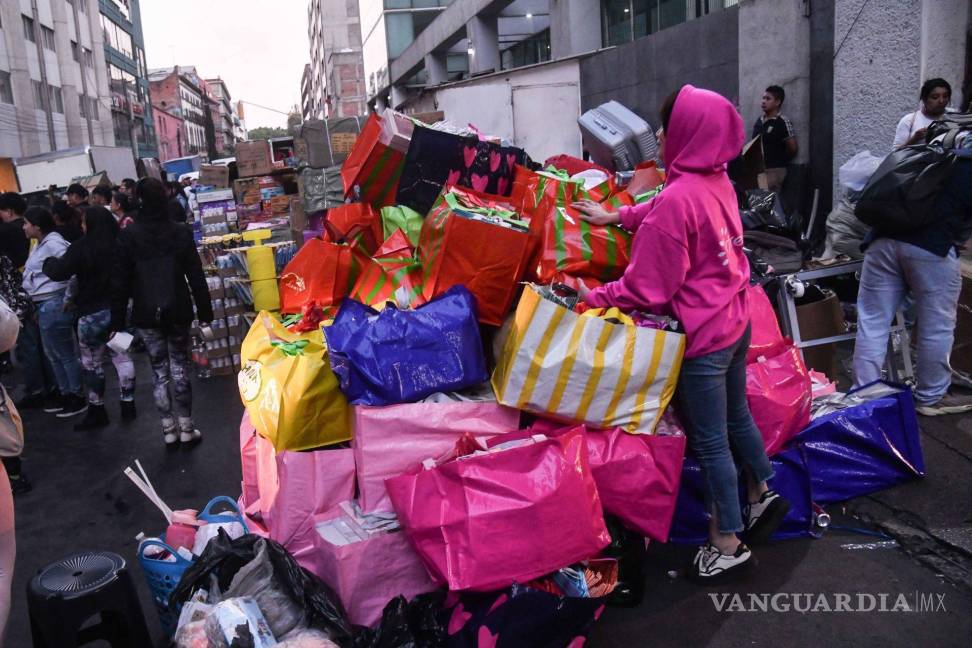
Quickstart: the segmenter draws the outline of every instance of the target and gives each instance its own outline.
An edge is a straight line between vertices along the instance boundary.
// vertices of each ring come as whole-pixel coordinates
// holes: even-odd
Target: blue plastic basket
[[[138,558],[154,600],[164,632],[170,637],[174,633],[182,607],[175,608],[169,607],[169,596],[176,587],[185,571],[192,565],[192,561],[186,559],[179,555],[176,550],[165,543],[165,535],[161,534],[161,541],[149,540],[142,542],[138,552]],[[198,514],[196,518],[212,523],[240,522],[248,534],[248,529],[235,501],[225,496],[218,496],[209,501],[204,509]],[[176,561],[172,562],[153,559],[145,556],[146,548],[158,547],[175,556]],[[220,504],[228,504],[234,512],[228,513],[213,513],[211,509]]]

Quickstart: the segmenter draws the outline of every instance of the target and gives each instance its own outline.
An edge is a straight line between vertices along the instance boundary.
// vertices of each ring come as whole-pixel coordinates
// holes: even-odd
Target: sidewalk
[[[791,541],[757,549],[760,566],[747,581],[710,589],[700,588],[681,577],[671,578],[667,572],[680,569],[691,559],[692,548],[657,545],[651,548],[647,592],[644,603],[636,609],[607,609],[587,644],[596,648],[612,646],[794,646],[827,644],[948,646],[966,644],[972,630],[972,488],[972,416],[921,420],[928,478],[848,503],[846,516],[831,506],[835,525],[878,528],[898,539],[902,547],[850,550],[842,545],[881,542],[881,538],[831,530],[823,538]],[[38,569],[73,551],[112,550],[128,559],[151,630],[160,637],[157,617],[135,557],[135,533],[158,533],[164,519],[121,472],[138,457],[160,493],[173,508],[199,508],[212,496],[223,494],[236,498],[240,490],[238,424],[242,411],[234,378],[195,382],[196,420],[205,437],[197,448],[165,449],[151,402],[151,378],[144,356],[138,356],[138,420],[127,427],[117,422],[117,402],[107,399],[113,427],[93,434],[74,433],[73,422],[34,412],[24,413],[27,444],[25,467],[35,490],[15,500],[18,550],[7,646],[18,647],[31,645],[24,592],[29,578]],[[865,613],[719,612],[708,594],[830,594],[847,593],[889,594],[890,608],[899,592],[913,597],[915,592],[944,595],[945,612],[869,612]],[[871,524],[852,519],[851,514],[865,515]]]

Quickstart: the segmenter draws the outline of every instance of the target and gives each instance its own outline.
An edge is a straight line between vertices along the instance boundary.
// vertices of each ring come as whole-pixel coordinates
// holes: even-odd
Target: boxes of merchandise
[[[236,229],[238,223],[237,204],[231,189],[217,189],[210,191],[196,193],[196,199],[198,203],[198,210],[203,236],[215,236],[225,234]]]
[[[298,166],[305,167],[322,168],[341,164],[346,159],[365,120],[361,116],[323,120],[311,119],[302,123],[294,140],[294,152],[299,161]]]
[[[266,175],[270,174],[273,169],[273,161],[269,142],[265,140],[256,140],[254,141],[246,141],[237,143],[235,148],[237,166],[240,177],[248,177]]]
[[[224,165],[202,165],[199,172],[198,185],[209,186],[220,189],[229,187],[229,167]]]

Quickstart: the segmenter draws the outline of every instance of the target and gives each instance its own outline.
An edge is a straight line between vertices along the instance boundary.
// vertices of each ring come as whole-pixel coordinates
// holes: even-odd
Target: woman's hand
[[[599,204],[589,199],[573,202],[572,207],[580,212],[581,218],[586,221],[595,225],[601,225],[616,224],[620,223],[620,212],[609,212]]]

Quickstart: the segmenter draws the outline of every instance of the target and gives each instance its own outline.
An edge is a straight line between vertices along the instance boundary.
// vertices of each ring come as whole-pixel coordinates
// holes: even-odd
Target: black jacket
[[[9,258],[14,268],[23,268],[29,254],[30,243],[23,230],[24,220],[19,217],[8,223],[0,223],[0,255],[5,256]]]
[[[953,248],[963,246],[972,234],[972,160],[960,158],[955,163],[950,177],[935,200],[935,211],[939,216],[934,222],[919,230],[902,234],[888,235],[889,237],[914,245],[939,256],[946,257]],[[881,233],[877,227],[873,238],[881,237]]]
[[[213,312],[209,292],[191,230],[188,226],[170,221],[164,208],[160,213],[142,212],[134,222],[120,232],[112,283],[112,330],[119,331],[125,329],[128,300],[134,299],[132,319],[135,326],[143,328],[164,328],[168,326],[186,326],[194,319],[193,300],[195,304],[196,318],[202,322],[212,322]],[[171,303],[160,319],[157,303],[159,295],[171,295]],[[157,276],[160,268],[168,268],[171,276]]]
[[[83,237],[70,245],[63,256],[46,258],[43,265],[43,272],[54,281],[68,281],[71,277],[76,275],[78,279],[78,292],[74,300],[80,317],[111,308],[110,288],[113,265],[110,255],[89,253],[87,239]]]
[[[187,223],[187,214],[185,209],[176,196],[174,196],[168,200],[167,206],[169,217],[172,221],[180,223]]]

